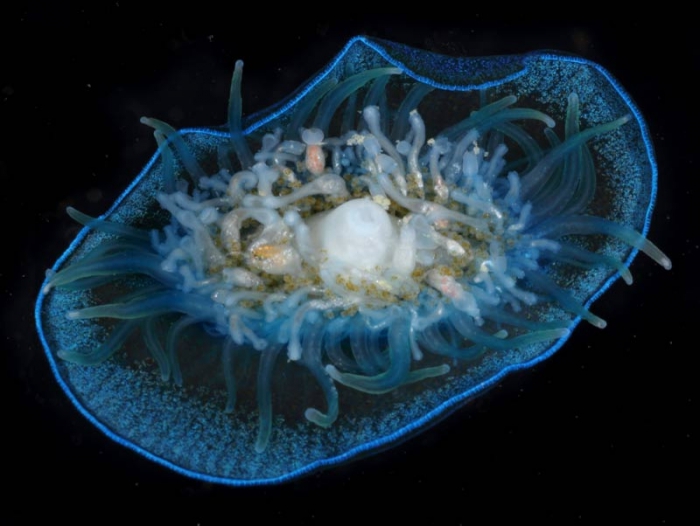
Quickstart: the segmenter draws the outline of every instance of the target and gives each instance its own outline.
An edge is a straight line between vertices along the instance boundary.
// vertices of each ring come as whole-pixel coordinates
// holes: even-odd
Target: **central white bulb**
[[[393,220],[380,205],[369,199],[356,199],[344,203],[321,218],[315,226],[314,238],[326,259],[324,264],[365,271],[369,271],[387,266],[391,264],[393,250],[396,244],[397,235]]]

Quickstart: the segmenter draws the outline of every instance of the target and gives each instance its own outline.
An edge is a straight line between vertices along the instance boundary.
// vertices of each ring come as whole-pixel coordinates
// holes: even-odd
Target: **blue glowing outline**
[[[303,467],[275,478],[246,480],[214,476],[189,470],[160,457],[116,434],[84,408],[63,379],[45,336],[41,322],[41,311],[45,295],[43,291],[49,277],[43,283],[35,307],[35,322],[40,339],[54,376],[62,389],[79,412],[110,439],[159,464],[185,476],[206,482],[235,486],[257,486],[283,483],[320,469],[340,464],[366,452],[377,451],[382,447],[409,436],[414,432],[435,422],[438,418],[457,408],[463,402],[492,386],[513,372],[528,369],[553,355],[568,339],[581,321],[580,315],[573,319],[569,326],[569,334],[560,338],[548,349],[529,361],[506,366],[493,376],[462,393],[451,398],[421,417],[389,435],[364,443],[336,456],[315,461]],[[591,67],[604,76],[630,110],[639,126],[651,169],[651,188],[642,233],[645,237],[648,232],[657,193],[658,169],[648,128],[632,99],[613,76],[600,65],[584,58],[548,52],[534,52],[509,56],[522,58],[523,69],[500,79],[477,84],[455,86],[437,82],[416,73],[404,64],[391,56],[381,44],[367,37],[358,36],[351,39],[334,59],[294,97],[278,109],[250,125],[243,131],[246,136],[285,113],[302,99],[330,73],[356,43],[362,43],[408,75],[423,83],[448,91],[467,91],[498,86],[526,74],[529,70],[529,63],[534,60],[547,60],[578,63]],[[157,150],[135,179],[99,219],[104,219],[111,215],[122,202],[143,179],[161,155]],[[85,226],[51,268],[55,271],[65,261],[80,244],[91,230]],[[614,272],[585,303],[586,310],[620,278],[619,272]],[[206,128],[189,128],[178,131],[183,135],[200,134],[228,138],[230,133]],[[634,247],[624,263],[629,267],[639,252]]]

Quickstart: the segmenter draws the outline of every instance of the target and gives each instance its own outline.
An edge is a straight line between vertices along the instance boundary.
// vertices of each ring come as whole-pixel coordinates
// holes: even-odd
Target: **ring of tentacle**
[[[58,352],[62,358],[80,364],[97,364],[110,357],[137,328],[165,380],[182,381],[177,355],[177,336],[192,324],[201,324],[222,337],[221,355],[228,398],[226,411],[234,411],[236,398],[235,355],[241,351],[258,355],[258,399],[260,427],[256,450],[264,450],[271,434],[270,375],[280,352],[310,371],[326,398],[326,409],[307,408],[305,418],[320,426],[330,426],[340,413],[337,383],[368,393],[382,393],[450,371],[449,362],[478,360],[487,350],[511,349],[566,336],[570,320],[538,321],[527,315],[528,309],[551,302],[601,328],[606,323],[586,309],[548,274],[549,261],[581,267],[605,266],[617,270],[631,283],[629,271],[620,260],[591,251],[571,242],[572,236],[610,235],[642,250],[668,269],[671,263],[654,245],[630,228],[585,213],[596,187],[596,172],[587,141],[625,125],[629,116],[583,130],[579,129],[579,102],[575,93],[569,97],[563,138],[553,132],[554,120],[537,110],[515,107],[516,97],[508,96],[481,107],[468,118],[428,138],[418,106],[432,88],[417,82],[396,110],[387,110],[385,86],[400,70],[383,67],[358,74],[340,83],[323,86],[297,108],[286,128],[269,132],[254,155],[240,129],[240,61],[234,74],[229,119],[231,142],[220,150],[218,171],[206,173],[180,134],[155,118],[142,120],[154,128],[162,156],[163,189],[156,198],[171,220],[163,229],[145,231],[68,211],[77,221],[112,236],[83,258],[51,276],[47,286],[92,290],[124,275],[147,275],[154,284],[109,303],[71,311],[69,318],[114,318],[122,320],[103,344],[94,350]],[[545,147],[516,123],[541,120]],[[331,119],[345,99],[348,104],[338,133],[329,134]],[[360,118],[354,123],[355,94],[369,85]],[[176,312],[181,317],[159,338],[159,320]],[[420,366],[426,352],[439,358],[437,365]],[[509,147],[520,156],[508,162]]]

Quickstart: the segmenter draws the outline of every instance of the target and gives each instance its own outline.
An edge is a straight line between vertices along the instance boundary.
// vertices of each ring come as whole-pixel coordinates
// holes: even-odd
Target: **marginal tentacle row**
[[[577,316],[601,328],[606,324],[559,284],[549,262],[581,268],[606,267],[632,282],[630,272],[619,258],[594,252],[575,241],[582,236],[610,236],[641,250],[668,269],[671,261],[656,247],[633,229],[585,213],[595,193],[596,175],[588,141],[626,125],[628,116],[581,130],[579,97],[569,96],[563,137],[556,136],[554,119],[538,110],[518,107],[514,95],[497,98],[445,130],[428,130],[420,108],[434,88],[408,79],[396,68],[380,68],[357,74],[340,83],[326,81],[291,113],[288,129],[273,129],[259,139],[255,154],[242,128],[240,90],[242,62],[236,63],[229,114],[230,141],[217,149],[218,170],[208,172],[192,153],[184,136],[159,120],[143,119],[154,130],[161,154],[162,189],[155,199],[170,216],[169,224],[149,232],[70,212],[77,221],[114,238],[49,278],[46,293],[53,287],[96,290],[137,275],[153,284],[145,291],[127,292],[110,302],[69,311],[71,319],[112,318],[121,320],[101,346],[93,350],[60,352],[62,358],[80,364],[102,363],[120,349],[133,332],[139,331],[163,381],[184,382],[177,347],[182,332],[199,324],[219,340],[226,413],[236,411],[240,378],[235,374],[240,363],[252,357],[258,362],[256,385],[260,424],[255,450],[263,452],[272,434],[272,376],[281,352],[318,384],[326,407],[305,407],[306,420],[327,428],[342,414],[342,388],[376,395],[451,373],[455,365],[477,363],[488,352],[501,352],[554,341],[568,334],[571,319]],[[386,92],[398,78],[407,94],[397,108],[388,107]],[[555,320],[537,317],[552,303],[572,318]],[[364,107],[356,107],[360,92],[365,91]]]

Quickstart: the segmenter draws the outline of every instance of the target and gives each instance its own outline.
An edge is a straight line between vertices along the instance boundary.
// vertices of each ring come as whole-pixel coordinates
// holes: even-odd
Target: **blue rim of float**
[[[506,366],[496,374],[462,393],[451,398],[413,422],[388,435],[355,447],[340,455],[316,461],[278,477],[263,479],[236,479],[209,475],[187,469],[152,453],[115,433],[91,414],[80,402],[63,379],[54,356],[46,339],[41,321],[41,311],[45,297],[43,290],[47,283],[48,277],[42,285],[35,307],[35,321],[40,340],[54,376],[69,399],[82,415],[110,439],[157,463],[185,476],[203,481],[233,486],[257,486],[283,483],[321,469],[341,464],[365,453],[374,452],[399,440],[404,439],[458,408],[462,403],[494,385],[511,373],[530,368],[551,356],[561,348],[581,321],[580,316],[575,317],[569,325],[570,334],[560,337],[550,348],[527,362]],[[651,171],[651,184],[648,205],[641,234],[646,237],[649,229],[657,192],[658,168],[647,126],[639,110],[629,95],[609,72],[597,63],[579,57],[547,51],[535,51],[519,55],[503,55],[504,59],[517,60],[521,65],[521,69],[504,77],[476,84],[455,85],[442,83],[417,73],[401,61],[390,55],[381,41],[364,36],[358,36],[351,39],[334,59],[293,97],[279,108],[249,125],[243,132],[246,136],[288,111],[329,75],[355,44],[360,43],[371,49],[392,65],[401,69],[403,73],[421,82],[445,91],[469,91],[494,87],[516,79],[528,73],[530,63],[535,60],[547,60],[581,64],[593,68],[605,78],[628,107],[640,129]],[[132,191],[146,176],[161,154],[157,150],[135,179],[122,193],[100,219],[108,218]],[[73,253],[91,231],[88,227],[84,227],[51,268],[55,271]],[[616,270],[585,303],[586,310],[621,277]],[[187,128],[178,131],[181,135],[196,134],[227,138],[229,133],[207,128]],[[639,252],[633,247],[624,264],[629,267]],[[460,57],[442,57],[446,59],[460,61]]]

